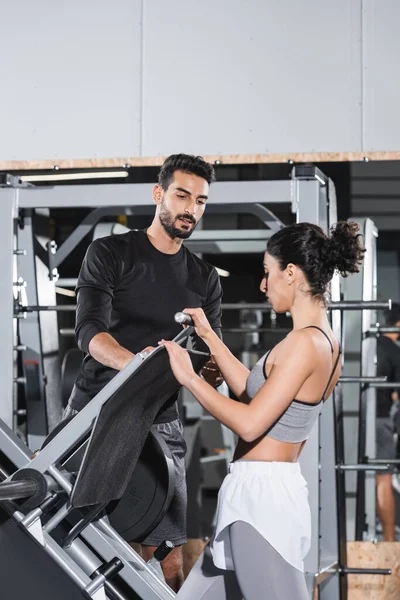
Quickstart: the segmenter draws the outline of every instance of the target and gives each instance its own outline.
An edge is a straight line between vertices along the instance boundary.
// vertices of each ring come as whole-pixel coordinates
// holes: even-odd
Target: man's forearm
[[[135,355],[118,344],[118,342],[108,333],[102,332],[97,334],[90,340],[88,348],[91,356],[100,363],[104,365],[119,371],[123,369],[134,357]]]

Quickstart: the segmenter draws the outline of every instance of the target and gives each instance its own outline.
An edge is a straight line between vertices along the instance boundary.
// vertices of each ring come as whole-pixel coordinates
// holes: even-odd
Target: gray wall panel
[[[399,25],[400,17],[400,4],[398,0],[363,0],[363,90],[364,150],[381,151],[400,150],[400,130],[399,107],[400,77],[399,65],[400,47]]]
[[[1,3],[0,55],[2,59],[0,110],[2,129],[0,139],[0,160],[115,157],[139,154],[140,147],[141,0],[71,0],[65,3],[48,0],[33,2],[26,0],[8,0]]]
[[[205,154],[242,154],[339,151],[400,150],[400,123],[397,117],[399,80],[397,60],[400,52],[400,40],[396,30],[400,15],[399,0],[308,0],[305,4],[294,0],[231,0],[205,0],[201,2],[182,0],[93,0],[62,2],[16,0],[3,2],[0,53],[3,59],[0,100],[2,131],[0,139],[0,160],[68,159],[165,155],[182,149]]]
[[[397,251],[386,251],[380,250],[377,255],[378,269],[378,299],[385,299],[389,298],[398,303],[400,300],[400,272],[399,257]]]
[[[307,4],[294,0],[255,0],[249,3],[242,0],[205,0],[201,3],[176,0],[165,2],[145,0],[144,20],[143,155],[148,156],[162,155],[181,150],[211,154],[361,150],[361,43],[361,0],[308,0]]]

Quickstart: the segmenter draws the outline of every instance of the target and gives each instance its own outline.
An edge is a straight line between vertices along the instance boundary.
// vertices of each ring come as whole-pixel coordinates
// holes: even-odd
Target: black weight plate
[[[38,507],[46,498],[48,489],[47,482],[43,474],[34,469],[24,467],[11,476],[11,481],[21,481],[28,480],[33,481],[36,485],[36,492],[28,498],[16,501],[24,511],[32,510]]]
[[[111,502],[108,506],[107,511],[111,526],[128,542],[134,541],[139,542],[145,538],[158,524],[166,513],[174,493],[175,481],[175,475],[172,458],[168,448],[163,439],[155,433],[150,432],[142,451],[132,476],[121,500]]]
[[[65,353],[61,368],[61,390],[62,406],[65,408],[67,404],[84,357],[83,352],[76,348],[72,348]]]

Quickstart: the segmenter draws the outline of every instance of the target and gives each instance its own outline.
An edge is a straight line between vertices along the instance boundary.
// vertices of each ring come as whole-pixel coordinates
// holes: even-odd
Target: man
[[[214,168],[200,157],[179,154],[168,157],[160,170],[158,182],[153,189],[153,199],[156,205],[156,212],[152,223],[146,231],[131,231],[125,234],[98,239],[90,245],[83,262],[77,284],[76,338],[79,346],[86,354],[70,398],[64,417],[82,409],[118,371],[122,370],[139,351],[149,351],[160,339],[172,339],[182,328],[174,322],[174,314],[186,307],[202,306],[214,330],[220,332],[222,287],[216,269],[193,254],[182,244],[184,239],[189,238],[204,213],[210,185],[214,180]],[[176,469],[175,493],[168,513],[156,528],[142,543],[143,559],[148,560],[161,542],[167,539],[177,546],[162,563],[166,581],[174,591],[178,591],[183,581],[181,545],[186,541],[186,502],[185,459],[186,446],[174,396],[157,415],[153,426],[169,445]],[[215,364],[210,361],[202,371],[205,378],[214,385],[219,385],[222,380]],[[203,349],[201,340],[196,337],[193,341],[194,346]]]
[[[398,394],[396,390],[381,388],[377,388],[376,420],[376,456],[380,459],[396,459],[396,453],[394,437],[395,430],[394,423],[394,417],[398,400]],[[396,513],[395,500],[392,485],[392,478],[393,468],[390,472],[376,473],[377,493],[377,513],[382,525],[384,541],[395,541],[395,519]],[[377,376],[386,376],[388,382],[400,382],[400,347],[395,343],[400,337],[400,333],[385,333],[377,339]],[[384,319],[386,327],[400,326],[400,305],[393,303],[391,310],[385,311]]]

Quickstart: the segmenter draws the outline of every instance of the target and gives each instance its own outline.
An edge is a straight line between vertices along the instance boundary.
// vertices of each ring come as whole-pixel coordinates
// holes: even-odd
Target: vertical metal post
[[[22,352],[23,369],[26,380],[25,388],[27,436],[27,444],[33,450],[39,449],[48,432],[46,402],[46,395],[43,365],[43,354],[39,312],[26,313],[26,318],[18,320],[20,343],[26,348]],[[24,249],[25,253],[18,257],[18,277],[23,279],[26,284],[26,294],[29,305],[39,305],[37,278],[37,260],[35,253],[34,235],[32,222],[33,216],[33,209],[25,210],[18,231],[18,241],[19,247]]]
[[[332,495],[328,501],[329,509],[321,515],[324,544],[330,544],[332,561],[337,561],[338,567],[347,563],[346,518],[345,489],[344,473],[334,468],[336,472],[332,473],[332,460],[328,455],[321,458],[321,464],[330,466],[326,480],[335,482],[335,488],[331,490]],[[330,435],[334,438],[328,451],[332,451],[332,444],[334,449],[334,464],[344,463],[343,399],[343,387],[339,384],[335,388],[332,395],[332,406],[329,410],[329,420],[328,431],[321,432],[322,439],[326,439],[326,435]],[[321,585],[320,590],[321,597],[325,600],[329,598],[346,600],[348,591],[347,577],[341,575],[338,570],[333,576]],[[329,228],[337,222],[337,208],[336,191],[333,182],[329,180],[326,188],[327,194],[329,217]],[[331,326],[336,337],[340,342],[343,350],[343,327],[342,310],[331,311]],[[336,303],[342,299],[340,274],[335,273],[331,283],[331,300]],[[328,511],[332,509],[332,498],[336,498],[336,515],[332,518]],[[325,506],[326,499],[322,497],[322,505]],[[321,451],[325,452],[327,446],[323,445]]]
[[[340,389],[335,389],[332,395],[324,405],[319,422],[320,476],[320,499],[319,522],[320,546],[320,557],[319,572],[329,568],[333,572],[320,586],[320,600],[345,600],[347,596],[347,580],[339,575],[339,545],[343,532],[340,526],[340,516],[337,509],[338,491],[340,484],[337,477],[336,463],[342,447],[340,437],[341,429],[338,416],[341,398]],[[335,188],[332,181],[328,180],[325,186],[321,188],[321,202],[325,201],[327,218],[326,231],[337,222],[337,209]],[[341,311],[332,311],[330,314],[331,326],[337,339],[341,341]],[[341,300],[340,285],[340,274],[335,274],[331,283],[330,289],[331,301],[336,302]]]
[[[301,468],[308,485],[310,506],[312,519],[312,532],[311,549],[305,560],[305,569],[310,598],[314,598],[314,587],[316,579],[321,571],[333,565],[332,573],[320,588],[321,600],[340,600],[340,576],[336,569],[338,558],[338,528],[336,508],[335,437],[334,439],[335,423],[333,401],[329,400],[324,406],[321,416],[315,425],[301,455]],[[336,219],[336,198],[333,184],[314,167],[311,172],[307,170],[295,169],[293,175],[293,208],[296,213],[296,222],[309,222],[317,224],[327,232]],[[336,278],[332,285],[332,300],[340,300],[340,281]],[[340,317],[334,316],[335,333],[340,336]]]
[[[312,534],[311,547],[304,564],[308,588],[311,595],[314,585],[314,578],[319,572],[320,553],[319,534],[320,481],[319,448],[319,424],[316,423],[304,448],[300,460],[302,472],[307,482],[309,493],[309,499],[312,523]],[[320,182],[316,179],[297,177],[295,170],[292,181],[294,197],[293,208],[296,213],[296,222],[307,222],[318,223],[321,218],[320,209]]]
[[[15,390],[15,364],[16,354],[13,350],[16,344],[16,330],[14,316],[13,286],[15,274],[15,220],[18,215],[18,190],[0,187],[0,205],[1,209],[0,228],[0,237],[2,245],[2,250],[0,254],[0,268],[1,276],[0,280],[1,330],[0,359],[0,380],[2,384],[2,398],[0,404],[0,418],[12,429],[14,425],[14,397],[13,390]]]
[[[61,362],[59,352],[59,337],[58,314],[53,311],[41,311],[39,314],[39,319],[43,357],[42,356],[44,373],[46,380],[46,404],[48,421],[50,430],[59,422],[62,412],[61,383]],[[58,275],[53,279],[54,273],[49,275],[49,269],[37,255],[35,259],[36,267],[36,272],[38,303],[40,305],[56,305],[56,282]],[[36,235],[39,242],[45,247],[50,241],[48,232],[40,236]],[[41,217],[45,223],[48,230],[49,228],[49,211],[41,210]]]
[[[361,388],[360,383],[349,383],[344,386],[342,391],[343,399],[343,420],[345,447],[344,452],[344,463],[351,464],[358,464],[359,407]],[[348,311],[343,314],[344,330],[343,357],[344,361],[342,372],[343,376],[361,377],[362,312],[363,311]],[[347,472],[344,474],[345,484],[346,508],[346,539],[351,541],[356,539],[356,524],[357,472]],[[359,300],[362,296],[362,282],[363,276],[361,272],[351,276],[343,281],[344,300]]]
[[[344,407],[345,463],[354,464],[362,462],[365,456],[375,457],[375,416],[376,390],[372,387],[362,389],[359,383],[347,384],[343,389]],[[343,376],[376,376],[376,338],[367,335],[369,330],[376,322],[376,310],[364,310],[362,311],[349,311],[344,314],[345,326],[344,363]],[[347,521],[347,540],[375,539],[375,473],[358,471],[345,473]],[[363,301],[376,300],[376,243],[377,231],[371,219],[359,219],[360,229],[367,249],[361,272],[344,280],[345,300],[354,300],[362,298]]]
[[[362,425],[360,440],[358,462],[365,456],[372,458],[376,456],[376,388],[368,387],[362,390],[360,406],[360,425]],[[377,268],[376,241],[378,234],[373,222],[369,219],[365,219],[361,226],[364,237],[364,243],[368,250],[365,254],[363,268],[362,297],[363,301],[376,300],[377,296]],[[362,314],[362,331],[361,376],[375,376],[377,364],[377,338],[368,335],[369,329],[377,323],[376,310],[365,310]],[[366,539],[375,540],[376,536],[376,472],[369,471],[364,474],[365,496],[365,509]],[[363,516],[359,513],[360,525]],[[361,539],[361,529],[358,533]]]

